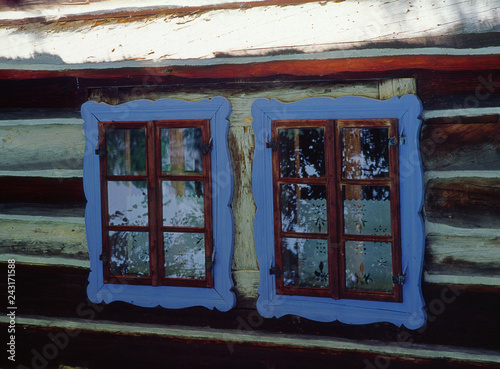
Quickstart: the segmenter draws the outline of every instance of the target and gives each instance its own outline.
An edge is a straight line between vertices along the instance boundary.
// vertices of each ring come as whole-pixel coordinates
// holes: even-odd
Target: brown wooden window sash
[[[390,244],[391,254],[391,275],[401,275],[401,261],[398,166],[398,145],[388,145],[389,172],[387,176],[378,178],[344,178],[342,164],[342,144],[341,129],[354,129],[385,128],[389,137],[398,137],[397,119],[365,119],[363,120],[329,120],[271,121],[271,137],[277,148],[272,153],[273,171],[273,203],[275,223],[275,264],[278,268],[276,275],[276,292],[280,294],[331,297],[335,298],[364,299],[384,301],[402,301],[402,285],[392,285],[391,292],[348,289],[346,285],[346,242]],[[343,196],[349,188],[360,191],[365,186],[379,186],[389,190],[391,234],[349,234],[345,232]],[[324,130],[324,152],[325,172],[323,176],[302,178],[281,176],[281,144],[279,131],[285,129],[305,129],[307,128],[318,128]],[[283,244],[285,238],[294,239],[309,239],[326,240],[328,244],[328,288],[317,288],[285,285],[284,270],[285,270]],[[327,224],[326,233],[284,231],[282,221],[282,203],[281,188],[282,184],[297,185],[326,185],[326,206]],[[369,283],[370,277],[365,274],[366,279],[365,283]],[[297,145],[295,151],[299,150]]]
[[[105,283],[122,283],[157,286],[163,285],[203,287],[213,288],[213,277],[211,265],[213,250],[211,183],[211,174],[210,153],[201,156],[202,172],[193,174],[186,173],[180,174],[162,173],[161,128],[201,128],[201,143],[208,144],[210,140],[209,120],[177,120],[175,121],[119,122],[100,122],[99,127],[99,147],[108,149],[106,132],[116,129],[125,131],[137,129],[144,130],[145,138],[145,173],[135,174],[110,174],[108,169],[109,153],[101,153],[100,165],[101,179],[101,201],[103,254],[102,258],[104,267],[103,274]],[[204,235],[205,249],[204,278],[183,278],[165,277],[165,258],[163,232],[189,234],[198,233]],[[203,190],[203,209],[204,221],[203,226],[163,225],[163,203],[162,184],[166,180],[176,185],[186,181],[197,181],[201,183]],[[109,232],[148,232],[149,276],[127,276],[113,274],[111,270],[111,248]],[[122,182],[126,181],[138,181],[145,182],[146,186],[145,190],[147,202],[147,225],[110,225],[108,190],[109,182]],[[130,155],[130,141],[125,146],[126,163]]]

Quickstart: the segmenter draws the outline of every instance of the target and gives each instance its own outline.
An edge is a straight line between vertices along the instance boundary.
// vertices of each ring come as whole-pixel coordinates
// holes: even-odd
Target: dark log
[[[462,228],[500,228],[500,178],[489,178],[469,177],[467,178],[457,178],[435,179],[430,180],[426,185],[425,208],[425,213],[428,220],[433,222],[440,223]]]
[[[82,178],[53,178],[31,177],[2,177],[0,180],[0,203],[7,204],[19,203],[26,204],[63,204],[68,208],[82,208],[86,202],[85,195],[84,195]]]
[[[460,73],[444,71],[437,73],[433,71],[419,71],[418,88],[418,95],[423,100],[428,100],[434,97],[445,96],[464,96],[463,101],[457,101],[457,106],[454,108],[473,108],[476,103],[476,100],[481,101],[490,99],[493,94],[500,92],[500,70],[484,70],[478,68],[463,71]]]
[[[45,327],[19,326],[18,341],[18,360],[12,368],[35,367],[30,363],[44,363],[46,368],[59,368],[78,367],[91,369],[114,368],[132,369],[143,368],[173,368],[262,369],[274,368],[279,369],[306,368],[322,369],[341,368],[345,369],[360,368],[382,368],[393,367],[402,369],[419,368],[461,369],[482,368],[499,368],[496,363],[467,360],[451,360],[440,356],[439,348],[424,348],[435,352],[435,357],[414,357],[410,354],[390,355],[362,350],[348,350],[290,346],[277,344],[207,341],[196,339],[187,340],[180,338],[176,339],[171,337],[128,335],[95,331],[91,329],[70,330]],[[6,326],[1,325],[2,330],[6,330]],[[62,347],[57,348],[56,342]]]
[[[50,78],[14,80],[0,80],[0,108],[78,108],[87,100],[87,92],[79,83],[77,77],[62,77],[58,78]]]
[[[176,310],[157,308],[143,308],[120,302],[95,305],[87,301],[86,292],[88,270],[83,268],[31,265],[16,263],[16,304],[23,315],[37,315],[56,318],[86,318],[91,315],[94,322],[111,321],[118,323],[152,324],[156,327],[178,325],[189,326],[201,329],[228,329],[234,332],[281,332],[288,335],[300,334],[360,340],[379,340],[396,343],[402,332],[410,338],[405,342],[410,342],[496,349],[500,348],[496,326],[492,322],[498,321],[500,312],[496,307],[500,305],[500,288],[491,287],[478,290],[465,286],[455,286],[424,284],[423,293],[427,306],[428,324],[415,332],[386,323],[363,325],[349,325],[336,322],[328,323],[316,322],[293,316],[287,316],[277,319],[262,319],[254,309],[236,309],[223,313],[198,307]],[[0,263],[0,273],[6,276],[7,263]],[[83,314],[83,308],[94,311],[92,314]],[[4,288],[1,296],[7,301]]]
[[[276,80],[278,76],[288,75],[296,77],[317,77],[323,81],[328,78],[337,80],[343,76],[350,77],[346,79],[372,78],[413,77],[426,70],[435,77],[444,72],[478,71],[477,73],[486,77],[491,73],[498,70],[500,58],[498,55],[463,55],[459,56],[437,55],[409,55],[405,56],[390,56],[317,60],[306,60],[272,61],[258,63],[240,64],[225,64],[202,66],[173,66],[142,68],[97,69],[49,71],[0,70],[0,80],[25,80],[33,86],[33,80],[67,77],[66,83],[73,88],[77,88],[76,77],[79,77],[79,85],[100,87],[97,80],[108,80],[109,83],[120,78],[129,81],[140,81],[136,83],[114,83],[114,85],[160,85],[165,84],[165,78],[173,77],[200,82],[204,80],[212,81],[217,80],[250,81],[262,78],[266,80]],[[88,79],[90,83],[84,81]]]
[[[495,116],[488,116],[484,118],[478,117],[476,121],[470,118],[462,118],[458,117],[450,118],[449,123],[432,123],[426,122],[423,127],[421,137],[421,150],[424,167],[427,170],[500,170],[500,122],[492,123],[481,123],[481,120],[497,118]],[[468,121],[468,123],[460,123],[459,120],[462,122]]]

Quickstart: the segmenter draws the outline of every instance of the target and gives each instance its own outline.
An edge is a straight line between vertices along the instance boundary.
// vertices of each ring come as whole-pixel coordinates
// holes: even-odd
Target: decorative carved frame
[[[220,96],[195,102],[190,102],[173,99],[164,99],[156,101],[142,100],[134,101],[115,106],[111,106],[103,103],[89,102],[82,105],[81,111],[86,140],[84,162],[84,189],[87,200],[85,220],[91,271],[89,276],[88,297],[93,303],[121,301],[145,307],[161,306],[167,308],[184,308],[194,306],[203,306],[210,309],[216,308],[221,311],[227,311],[234,307],[236,300],[233,290],[231,266],[234,238],[234,230],[232,212],[230,206],[232,200],[233,182],[227,137],[229,126],[228,118],[231,110],[230,102]],[[210,288],[171,286],[154,286],[119,284],[104,284],[103,279],[103,265],[99,257],[102,251],[101,203],[99,161],[99,156],[95,153],[98,143],[98,121],[116,121],[183,120],[185,119],[210,119],[210,131],[213,138],[213,148],[211,152],[213,234],[215,263],[213,267],[214,287]]]
[[[422,105],[415,95],[405,95],[401,98],[395,97],[384,101],[358,97],[340,97],[335,99],[323,97],[311,98],[291,103],[283,103],[276,100],[258,99],[252,105],[253,124],[256,143],[253,166],[253,193],[257,208],[255,219],[255,238],[258,261],[261,269],[258,292],[257,309],[262,316],[269,318],[292,314],[323,322],[338,320],[350,324],[365,324],[377,322],[387,322],[413,329],[420,328],[426,321],[425,305],[421,291],[421,283],[424,253],[424,226],[421,214],[423,202],[423,173],[419,148],[419,134],[421,122],[418,118],[422,110]],[[402,302],[391,302],[345,299],[335,300],[329,297],[321,297],[282,295],[276,293],[275,275],[269,275],[269,268],[274,266],[274,236],[272,166],[272,151],[266,148],[266,142],[271,136],[271,121],[277,120],[352,119],[376,119],[395,118],[399,120],[399,135],[405,137],[405,143],[399,146],[401,253],[402,269],[405,274]]]

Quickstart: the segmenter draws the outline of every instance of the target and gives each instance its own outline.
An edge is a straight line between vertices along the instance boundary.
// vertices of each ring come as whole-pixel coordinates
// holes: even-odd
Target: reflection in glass
[[[180,278],[205,279],[205,238],[203,233],[164,233],[165,267],[165,278]]]
[[[147,183],[146,181],[107,181],[108,193],[108,203],[109,225],[123,225],[144,226],[148,225]]]
[[[169,174],[191,174],[202,173],[202,155],[201,151],[202,141],[202,128],[166,128],[161,130],[161,158],[162,172]]]
[[[107,129],[106,134],[108,175],[146,175],[146,157],[145,134],[145,129]]]
[[[309,185],[283,184],[280,186],[281,192],[281,210],[282,230],[288,232],[310,232],[327,233],[326,193],[326,185]]]
[[[325,173],[324,140],[324,129],[309,128],[309,129],[279,129],[280,151],[280,165],[281,177],[294,177],[298,178],[319,177],[323,177]]]
[[[390,186],[373,186],[351,185],[345,185],[343,189],[344,223],[344,233],[352,235],[358,234],[365,235],[376,235],[387,236],[391,235],[391,219],[390,196]]]
[[[391,243],[381,242],[345,241],[346,287],[349,290],[375,291],[384,292],[392,292],[393,287],[392,280],[392,258]]]
[[[342,177],[348,179],[363,179],[389,177],[388,135],[388,128],[344,128],[340,130],[342,146]]]
[[[282,242],[283,250],[283,278],[285,286],[309,287],[320,288],[327,288],[329,283],[328,272],[328,249],[327,240],[313,239],[283,238]]]
[[[110,267],[111,275],[120,276],[149,276],[149,234],[146,232],[117,232],[111,231],[109,233],[111,250]]]
[[[163,224],[165,226],[204,227],[204,209],[203,186],[203,182],[199,181],[162,181]]]

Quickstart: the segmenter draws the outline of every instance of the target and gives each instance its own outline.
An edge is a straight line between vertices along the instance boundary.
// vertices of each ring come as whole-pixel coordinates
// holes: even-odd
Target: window
[[[234,305],[230,267],[232,250],[232,221],[229,205],[232,191],[231,171],[227,143],[229,104],[223,97],[194,103],[177,100],[138,101],[116,106],[87,102],[82,108],[87,143],[84,164],[84,185],[87,198],[86,223],[91,266],[88,291],[89,297],[94,302],[121,300],[143,306],[161,306],[175,308],[199,305],[226,311]]]
[[[260,313],[266,317],[294,314],[321,321],[339,320],[348,323],[365,323],[384,321],[413,328],[423,325],[425,317],[420,289],[423,252],[423,227],[420,215],[423,185],[418,143],[420,103],[414,95],[380,101],[356,97],[308,99],[288,104],[260,99],[255,102],[252,109],[257,144],[254,159],[253,185],[257,211],[255,222],[256,244],[261,274],[257,307]]]

